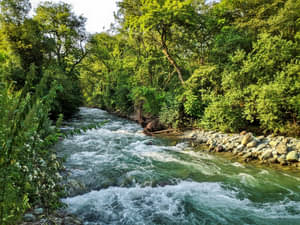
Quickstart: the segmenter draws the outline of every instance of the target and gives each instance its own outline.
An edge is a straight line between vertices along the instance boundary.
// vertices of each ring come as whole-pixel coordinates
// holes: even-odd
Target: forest
[[[0,181],[0,224],[12,224],[19,219],[27,209],[36,204],[48,205],[49,209],[59,207],[63,190],[59,184],[61,163],[50,149],[63,135],[59,129],[62,120],[69,118],[77,112],[79,106],[97,107],[112,112],[127,116],[138,112],[140,123],[156,119],[166,128],[184,129],[189,128],[199,128],[233,132],[248,130],[261,134],[276,134],[300,137],[300,0],[222,0],[214,3],[201,0],[118,0],[118,10],[115,15],[116,22],[108,32],[88,34],[85,29],[85,18],[74,13],[71,4],[46,2],[40,4],[33,14],[30,13],[31,7],[29,0],[1,0],[0,30]]]

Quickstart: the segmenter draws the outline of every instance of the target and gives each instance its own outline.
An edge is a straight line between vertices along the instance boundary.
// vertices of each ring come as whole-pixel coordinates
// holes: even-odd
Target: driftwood
[[[162,134],[167,134],[171,133],[171,137],[173,135],[181,135],[181,132],[180,132],[175,129],[165,129],[167,130],[163,130],[151,132],[146,130],[142,131],[145,132],[143,133],[150,136]]]
[[[176,131],[176,129],[168,129],[164,130],[151,132],[153,134],[159,134],[164,133],[168,133]]]

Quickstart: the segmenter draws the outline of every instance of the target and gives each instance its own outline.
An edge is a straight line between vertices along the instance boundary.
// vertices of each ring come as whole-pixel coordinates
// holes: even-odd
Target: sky
[[[82,15],[87,18],[86,26],[86,30],[91,33],[100,32],[105,31],[110,28],[110,24],[114,22],[114,13],[117,9],[116,4],[117,0],[64,0],[62,1],[72,5],[76,15]],[[47,0],[30,0],[33,9],[35,9],[40,2],[44,2]],[[59,0],[50,0],[53,2],[59,2]]]

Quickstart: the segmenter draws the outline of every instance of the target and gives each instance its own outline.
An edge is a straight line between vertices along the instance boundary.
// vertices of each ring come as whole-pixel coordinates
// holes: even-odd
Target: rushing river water
[[[133,122],[113,116],[104,111],[97,109],[81,108],[79,115],[68,123],[69,128],[83,126],[109,120],[104,126],[98,129],[93,129],[81,134],[66,139],[57,145],[58,153],[66,157],[65,165],[70,172],[70,178],[84,184],[80,194],[62,200],[68,205],[68,210],[82,218],[86,225],[148,225],[152,224],[169,225],[227,224],[232,225],[255,224],[262,225],[266,224],[295,225],[300,224],[300,175],[290,172],[282,172],[266,168],[257,168],[212,155],[202,152],[195,152],[185,143],[174,144],[170,141],[146,136],[142,132],[142,128]]]

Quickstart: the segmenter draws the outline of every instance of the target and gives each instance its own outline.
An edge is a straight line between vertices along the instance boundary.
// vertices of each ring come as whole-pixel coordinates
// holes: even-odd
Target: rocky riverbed
[[[191,141],[192,145],[195,146],[201,145],[206,150],[210,152],[228,152],[240,159],[246,162],[254,161],[255,160],[265,164],[279,164],[283,166],[292,166],[300,169],[300,140],[295,138],[269,135],[270,136],[254,136],[252,133],[244,131],[239,134],[227,134],[219,132],[199,130],[193,130],[191,131],[185,131],[181,137],[182,138]]]

